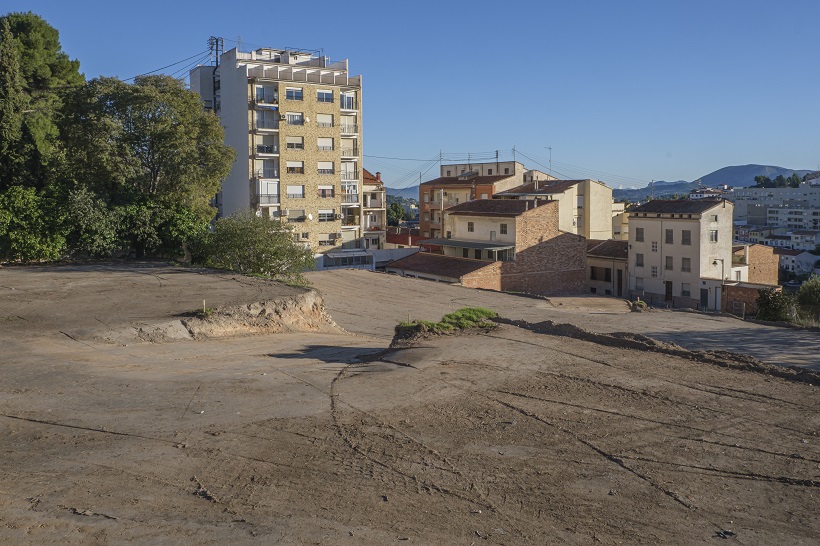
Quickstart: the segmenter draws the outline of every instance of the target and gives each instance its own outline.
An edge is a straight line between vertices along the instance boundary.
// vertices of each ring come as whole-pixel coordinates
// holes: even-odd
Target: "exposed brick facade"
[[[748,246],[748,282],[752,283],[772,285],[778,285],[779,256],[774,253],[774,248],[758,244]]]
[[[745,315],[749,316],[757,313],[757,305],[756,301],[759,295],[759,290],[766,288],[773,288],[781,292],[782,288],[777,286],[755,285],[741,283],[736,285],[727,285],[723,286],[722,295],[722,308],[727,312],[740,316],[744,309],[743,305],[745,304]]]

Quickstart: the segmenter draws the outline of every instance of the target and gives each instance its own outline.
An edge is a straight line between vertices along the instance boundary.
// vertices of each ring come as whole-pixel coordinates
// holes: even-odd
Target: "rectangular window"
[[[596,273],[597,268],[594,266],[590,266],[590,280],[597,280],[597,276]]]
[[[504,170],[504,174],[509,174],[509,168],[505,168]]]
[[[482,251],[479,249],[475,249],[474,254],[475,259],[479,259],[480,260],[482,256]]]
[[[508,230],[507,232],[508,227],[507,224],[502,223],[501,225],[500,223],[500,230],[499,228],[500,234],[508,234]]]
[[[302,88],[298,88],[286,87],[286,100],[296,100],[300,101],[303,100],[303,92]]]
[[[332,114],[316,114],[317,127],[334,127],[334,119]]]
[[[317,101],[323,103],[333,103],[333,92],[330,90],[317,90]]]
[[[304,221],[306,218],[304,209],[288,209],[287,217],[289,221]]]
[[[487,175],[492,175],[492,169],[488,169],[487,171]]]
[[[713,243],[719,242],[718,241],[718,230],[710,230],[709,233],[709,241]]]
[[[651,251],[653,252],[657,252],[658,250],[658,243],[657,241],[653,241],[651,244]]]
[[[636,256],[636,267],[643,267],[644,265],[644,255],[641,253],[637,253]]]
[[[688,283],[681,283],[681,296],[684,297],[690,297],[691,295],[691,291],[690,284]]]
[[[286,172],[289,174],[304,174],[304,161],[286,161]]]
[[[686,272],[691,272],[691,258],[682,258],[681,269],[681,271]]]
[[[318,222],[328,222],[334,220],[334,209],[318,209]]]
[[[334,139],[330,137],[319,137],[317,140],[318,151],[332,151],[334,148]]]
[[[672,256],[666,256],[665,259],[665,270],[672,271],[673,269],[673,262],[674,260]]]
[[[643,290],[644,288],[644,279],[641,277],[636,277],[635,280],[635,289],[638,290]]]
[[[286,123],[289,125],[304,125],[304,117],[303,113],[294,113],[290,112],[286,114]]]
[[[340,95],[340,109],[357,109],[356,100],[356,96],[355,92],[341,92]]]
[[[656,278],[658,277],[658,266],[651,266],[651,277]]]
[[[430,217],[429,212],[424,212],[423,216],[423,220],[425,221],[429,221],[430,219]]]
[[[463,248],[462,251],[462,256],[465,258],[469,258],[469,249],[467,248]]]
[[[451,171],[449,170],[446,171],[446,176],[449,176],[447,177],[451,176]]]
[[[294,185],[287,185],[286,189],[288,198],[305,198],[304,191],[304,186],[298,185],[300,186]]]
[[[488,199],[488,194],[484,193],[481,194],[481,199],[484,200]]]
[[[330,198],[335,197],[335,187],[332,185],[319,185],[317,193],[319,198]]]
[[[318,161],[318,174],[326,175],[329,174],[334,174],[334,163],[331,161]]]
[[[714,214],[712,215],[710,215],[710,221],[713,222],[717,222],[718,220],[718,215]]]
[[[691,230],[682,230],[681,244],[684,245],[691,245]]]
[[[293,150],[300,150],[304,149],[304,137],[300,136],[287,136],[286,139],[286,148]]]
[[[474,222],[468,222],[467,225],[467,231],[470,232],[474,232]]]
[[[635,240],[638,242],[643,242],[644,240],[644,228],[636,228],[635,236]]]
[[[665,243],[668,244],[673,244],[673,229],[666,229],[665,232]]]
[[[612,280],[612,269],[610,268],[605,268],[604,271],[604,281],[607,282],[611,282]]]

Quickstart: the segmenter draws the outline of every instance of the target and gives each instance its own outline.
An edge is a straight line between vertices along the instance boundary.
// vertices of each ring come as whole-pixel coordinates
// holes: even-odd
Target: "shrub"
[[[794,298],[791,296],[775,289],[762,289],[758,291],[759,295],[757,299],[758,312],[756,318],[760,320],[773,321],[794,321],[797,316],[797,311]]]

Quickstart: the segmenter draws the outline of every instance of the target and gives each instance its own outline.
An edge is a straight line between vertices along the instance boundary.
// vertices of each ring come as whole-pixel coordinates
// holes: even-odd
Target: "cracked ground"
[[[78,318],[71,322],[38,320],[48,305],[11,308],[7,297],[0,305],[6,320],[0,326],[2,357],[0,380],[0,542],[9,543],[178,542],[316,544],[608,544],[663,543],[816,544],[820,535],[820,407],[816,386],[656,353],[623,349],[501,325],[496,330],[418,340],[410,346],[384,353],[389,340],[364,333],[294,333],[166,343],[103,343],[87,333],[81,314],[86,310],[107,328],[167,318],[167,309],[155,316],[138,307],[109,309],[108,299],[93,308],[95,289],[112,295],[106,283],[132,290],[135,302],[154,276],[107,273],[67,279],[76,298],[60,291],[59,281],[26,290],[32,295],[54,290]],[[177,276],[158,274],[182,307],[192,306],[179,295],[190,291],[197,278],[177,271]],[[210,277],[208,289],[217,298],[219,283]],[[16,286],[3,271],[2,286]],[[256,284],[248,297],[259,297]]]

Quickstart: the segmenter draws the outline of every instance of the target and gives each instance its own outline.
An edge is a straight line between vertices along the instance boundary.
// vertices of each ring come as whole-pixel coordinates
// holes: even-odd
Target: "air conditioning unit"
[[[284,120],[283,121],[287,119],[287,116],[284,114],[280,114],[280,120]]]

